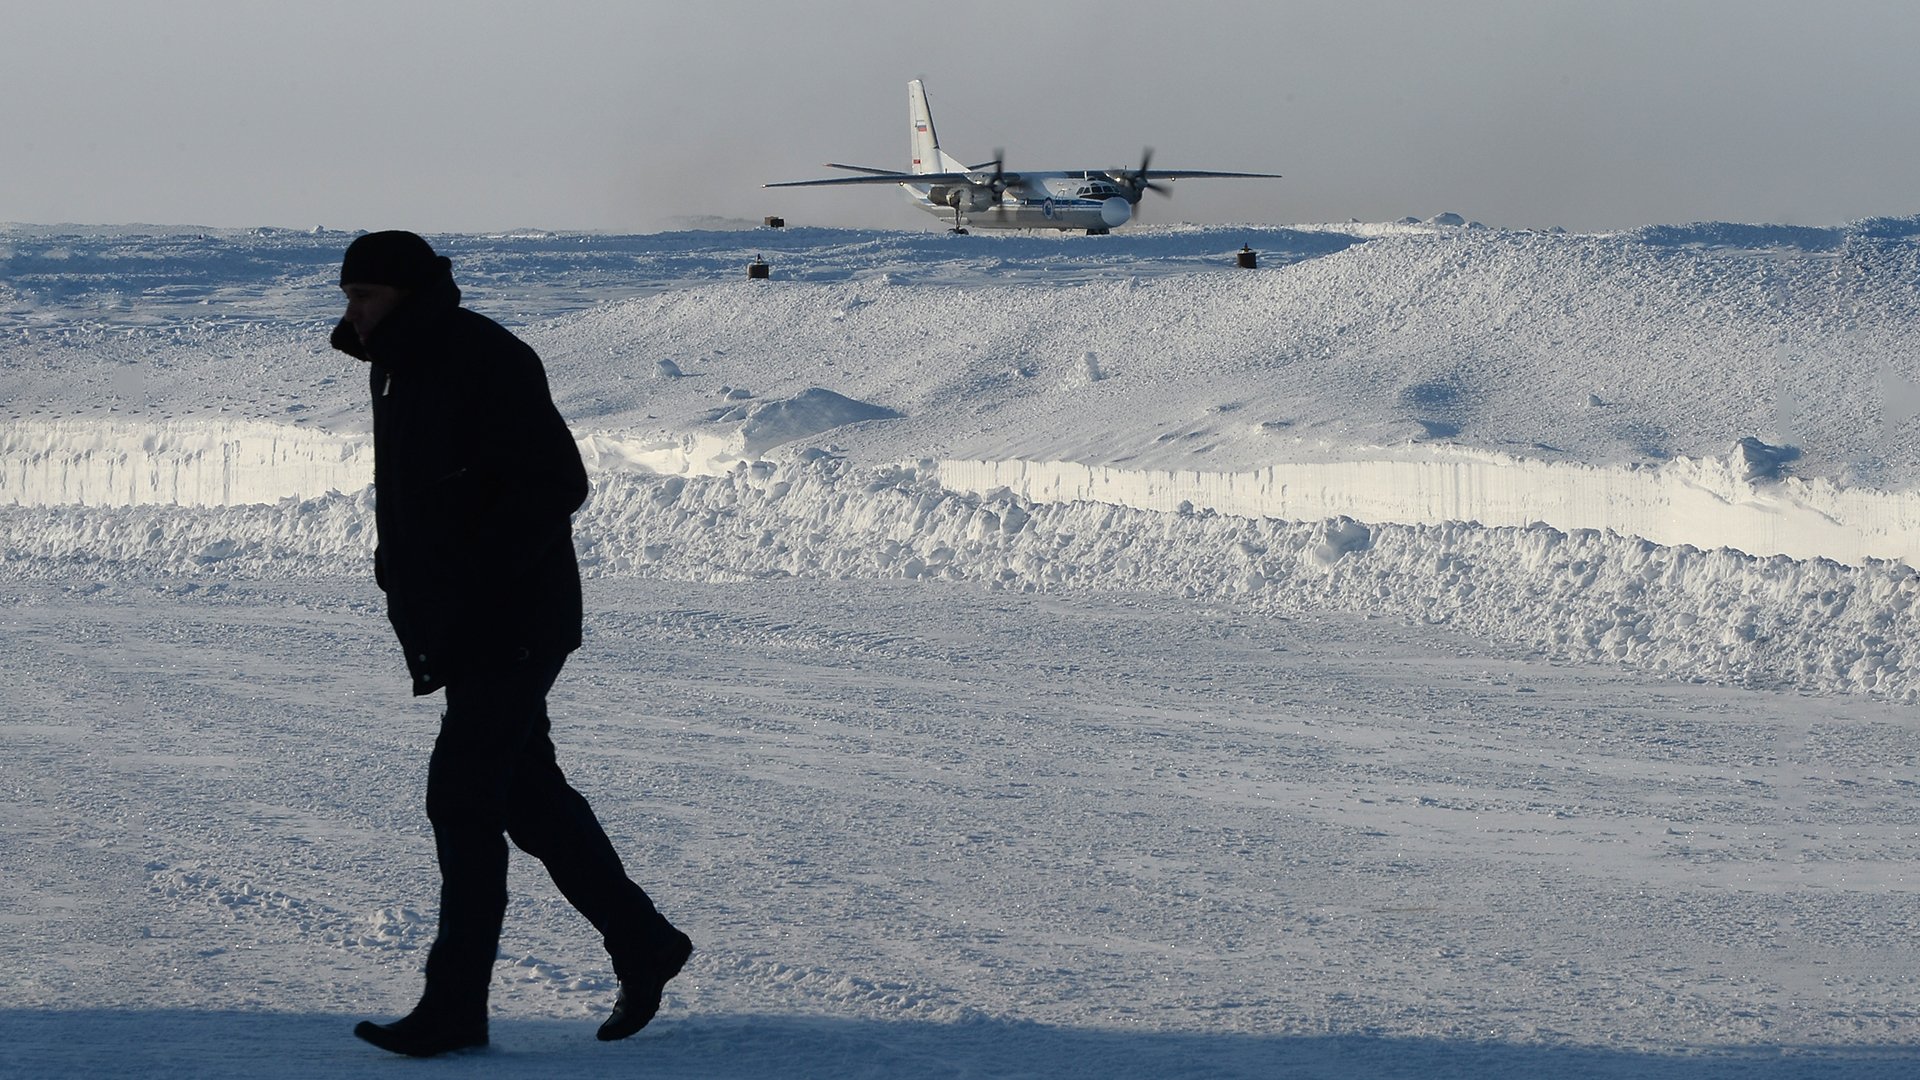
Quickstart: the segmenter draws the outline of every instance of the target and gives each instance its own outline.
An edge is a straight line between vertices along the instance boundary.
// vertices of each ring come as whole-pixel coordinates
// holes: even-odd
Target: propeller
[[[1149,171],[1153,150],[1149,147],[1144,149],[1140,166],[1137,170],[1123,171],[1116,175],[1110,174],[1115,181],[1132,189],[1135,193],[1135,202],[1145,191],[1152,190],[1164,196],[1171,196],[1171,190],[1162,183],[1157,183],[1150,178]]]
[[[993,168],[993,175],[990,185],[996,216],[1004,218],[1005,212],[1003,198],[1008,185],[1005,179],[1004,162],[1004,148],[996,148],[992,162]]]

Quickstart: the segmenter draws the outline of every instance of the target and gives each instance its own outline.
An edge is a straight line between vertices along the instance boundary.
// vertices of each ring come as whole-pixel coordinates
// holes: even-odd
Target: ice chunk
[[[1779,479],[1786,464],[1800,457],[1798,448],[1769,445],[1754,437],[1741,438],[1735,445],[1731,455],[1731,462],[1736,472],[1749,482]]]

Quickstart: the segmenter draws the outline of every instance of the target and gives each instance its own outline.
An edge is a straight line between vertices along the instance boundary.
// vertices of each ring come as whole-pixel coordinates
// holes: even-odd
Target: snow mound
[[[1366,526],[1349,518],[1341,517],[1325,523],[1323,541],[1312,549],[1313,561],[1322,566],[1330,567],[1348,553],[1365,550],[1372,542],[1372,533]]]
[[[813,387],[791,398],[757,405],[748,410],[740,430],[745,454],[756,457],[775,447],[848,425],[867,421],[899,418],[901,414],[885,407],[855,400],[829,390]]]
[[[1747,482],[1780,479],[1785,466],[1799,457],[1799,451],[1791,447],[1771,446],[1750,435],[1739,440],[1733,448],[1731,459],[1734,469]]]

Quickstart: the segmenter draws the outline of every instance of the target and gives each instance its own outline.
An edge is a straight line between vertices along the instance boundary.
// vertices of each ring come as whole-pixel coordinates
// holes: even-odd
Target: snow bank
[[[360,489],[372,481],[371,437],[345,436],[258,421],[186,421],[130,422],[71,420],[24,420],[0,429],[0,502],[29,506],[72,504],[95,506],[171,505],[185,507],[236,506]]]
[[[1920,566],[1920,493],[1889,493],[1779,476],[1779,450],[1746,438],[1723,460],[1677,460],[1655,468],[1554,463],[1446,449],[1424,449],[1404,459],[1285,463],[1242,472],[1136,469],[1055,461],[928,461],[929,477],[947,488],[979,495],[1006,488],[1028,502],[1088,502],[1162,512],[1208,511],[1247,518],[1311,521],[1347,517],[1374,524],[1435,525],[1457,522],[1516,527],[1543,524],[1563,531],[1603,530],[1656,542],[1853,564],[1889,559]],[[370,439],[256,422],[97,423],[24,421],[0,435],[0,501],[25,506],[239,506],[357,491],[372,481]],[[579,444],[591,470],[720,475],[773,449],[855,423],[898,417],[894,411],[815,388],[787,400],[741,402],[715,413],[712,429],[673,436],[584,435]]]
[[[1856,565],[1875,558],[1920,565],[1920,495],[1841,488],[1829,482],[1774,477],[1769,470],[1754,471],[1751,440],[1736,446],[1729,460],[1676,460],[1656,468],[1593,466],[1517,459],[1496,455],[1437,454],[1431,459],[1278,464],[1247,472],[1136,470],[1064,462],[951,461],[938,464],[939,480],[948,487],[980,493],[1006,488],[1028,499],[1052,502],[1088,501],[1165,511],[1187,508],[1250,517],[1303,521],[1348,516],[1368,522],[1416,525],[1462,522],[1518,527],[1541,523],[1563,530],[1606,530],[1671,546],[1726,547],[1750,554],[1830,559]]]
[[[11,580],[51,580],[81,583],[126,579],[187,578],[256,579],[370,573],[375,530],[370,487],[352,495],[332,494],[316,499],[285,499],[275,503],[225,507],[182,507],[154,504],[105,508],[85,506],[0,507],[0,574]]]
[[[592,570],[712,580],[788,576],[984,581],[1006,587],[1166,593],[1236,601],[1278,612],[1333,608],[1448,623],[1472,633],[1574,660],[1623,663],[1668,676],[1831,691],[1869,691],[1911,700],[1920,694],[1903,650],[1919,629],[1920,576],[1903,564],[1873,562],[1861,567],[1655,544],[1601,531],[1440,525],[1367,527],[1350,519],[1302,523],[1203,512],[1167,513],[1082,501],[1036,504],[1004,488],[986,495],[951,491],[937,480],[940,469],[862,470],[819,459],[782,467],[744,464],[720,478],[610,476],[580,521],[583,556]]]
[[[1474,634],[1571,660],[1619,663],[1671,677],[1916,699],[1920,689],[1905,643],[1920,638],[1920,579],[1906,565],[1873,561],[1861,566],[1656,544],[1603,531],[1465,524],[1369,525],[1347,518],[1301,523],[1200,511],[1156,511],[1088,501],[1036,502],[1005,488],[985,493],[955,491],[941,483],[942,466],[863,469],[827,457],[741,465],[717,477],[601,472],[593,499],[577,520],[577,541],[587,573],[712,581],[802,577],[970,582],[1024,590],[1122,591],[1230,601],[1278,613],[1330,608],[1445,623]],[[365,573],[372,541],[370,496],[366,492],[229,509],[0,507],[0,572],[12,579],[87,581],[134,576],[189,579]]]

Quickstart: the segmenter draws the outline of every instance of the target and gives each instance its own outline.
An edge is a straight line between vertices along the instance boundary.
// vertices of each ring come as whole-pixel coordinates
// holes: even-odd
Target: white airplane
[[[1149,170],[1151,151],[1145,153],[1138,169],[1006,172],[1001,154],[981,165],[966,166],[940,149],[922,81],[909,82],[912,170],[907,172],[829,163],[827,167],[863,174],[858,176],[765,184],[767,188],[865,184],[898,184],[916,205],[937,216],[953,215],[953,232],[966,233],[968,223],[982,228],[1084,230],[1090,235],[1100,235],[1131,220],[1146,191],[1170,193],[1160,182],[1188,178],[1279,178],[1279,174],[1186,170]]]

